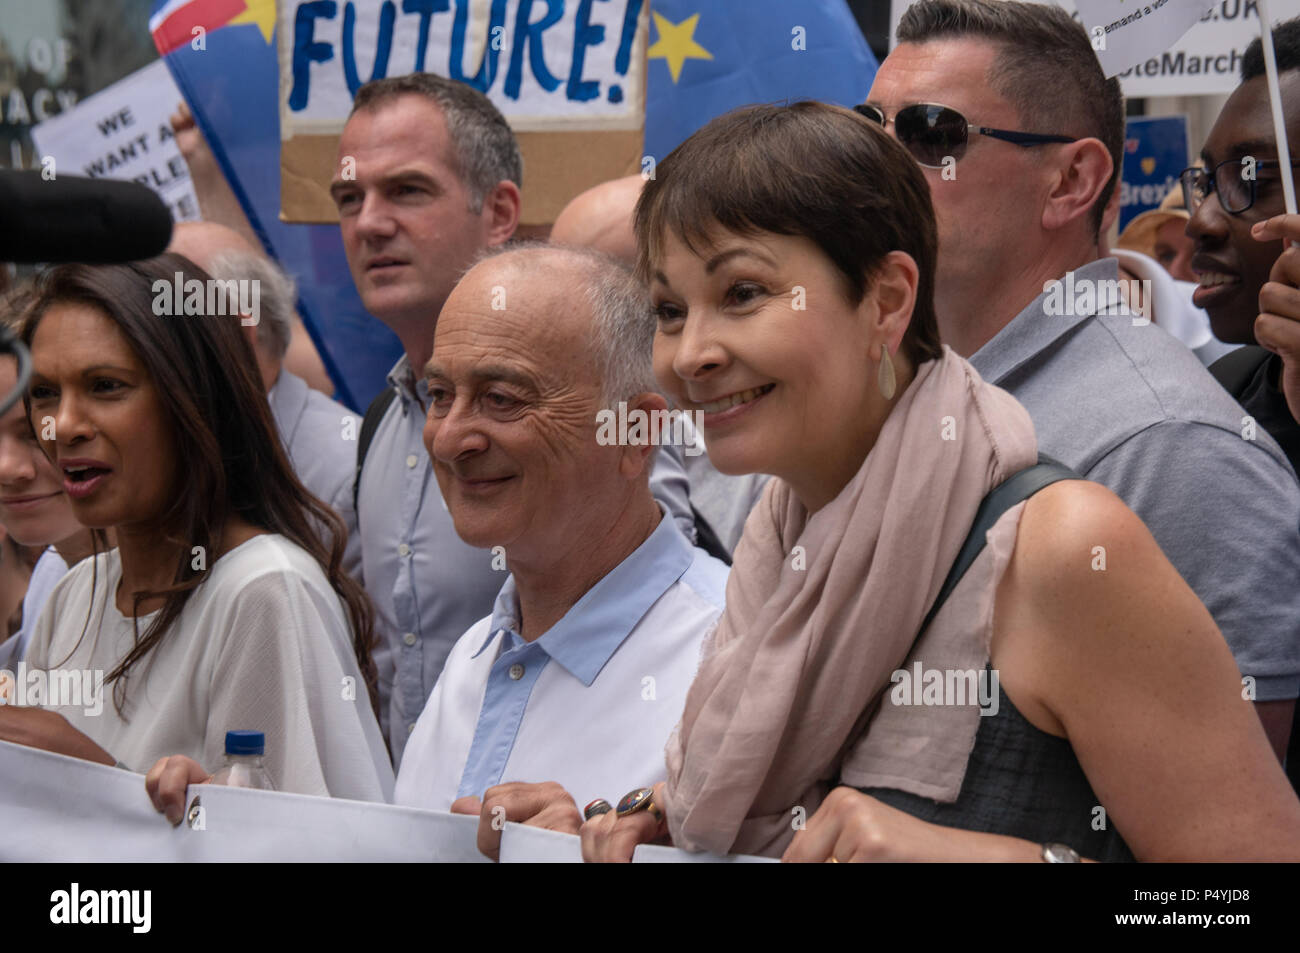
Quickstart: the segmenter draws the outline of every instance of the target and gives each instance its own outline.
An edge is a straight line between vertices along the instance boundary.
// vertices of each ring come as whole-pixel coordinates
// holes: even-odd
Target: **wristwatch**
[[[1058,843],[1044,843],[1042,847],[1042,860],[1047,863],[1080,863],[1080,856],[1074,849],[1066,845]]]

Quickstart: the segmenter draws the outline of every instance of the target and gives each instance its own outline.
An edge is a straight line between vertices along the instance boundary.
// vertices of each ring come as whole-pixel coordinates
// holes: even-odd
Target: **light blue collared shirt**
[[[395,793],[396,803],[445,810],[457,796],[479,795],[497,783],[557,781],[581,804],[597,796],[613,801],[631,788],[653,784],[664,776],[663,748],[680,715],[699,660],[700,645],[722,612],[728,567],[688,542],[671,519],[662,519],[646,541],[586,593],[553,627],[529,644],[519,636],[519,601],[512,576],[504,583],[491,616],[472,627],[457,644],[410,741]]]
[[[380,678],[380,706],[395,765],[399,765],[407,740],[456,640],[473,624],[490,612],[506,574],[490,550],[472,548],[460,540],[441,494],[422,438],[428,399],[426,380],[413,374],[405,354],[388,374],[388,383],[398,393],[376,429],[359,481],[358,512],[364,584],[376,607],[376,628],[381,642],[374,654]],[[685,531],[694,529],[680,447],[660,447],[649,486]]]

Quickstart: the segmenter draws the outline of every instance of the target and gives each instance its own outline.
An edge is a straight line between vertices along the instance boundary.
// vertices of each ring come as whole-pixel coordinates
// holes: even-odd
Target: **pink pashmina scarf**
[[[867,727],[893,674],[912,654],[920,627],[959,551],[984,495],[1011,475],[1037,461],[1036,439],[1029,415],[1008,393],[984,382],[971,365],[945,346],[941,357],[922,364],[887,419],[858,472],[833,501],[810,514],[783,480],[772,480],[746,523],[728,583],[726,609],[705,647],[680,723],[666,746],[668,776],[663,802],[674,844],[685,849],[777,854],[788,844],[800,816],[811,817],[834,779],[915,776],[924,780],[912,788],[933,798],[956,799],[979,722],[979,709],[971,705],[914,709],[890,720],[889,751],[903,759],[880,769],[881,744],[870,745]],[[988,593],[980,619],[957,618],[947,604],[922,639],[929,662],[986,660],[993,603]],[[982,576],[984,587],[995,586],[1000,572]],[[1013,534],[999,556],[1003,568],[1014,540]]]

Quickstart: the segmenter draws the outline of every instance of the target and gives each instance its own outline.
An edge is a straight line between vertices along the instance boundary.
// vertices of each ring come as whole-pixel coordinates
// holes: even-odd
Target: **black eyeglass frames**
[[[1220,206],[1229,214],[1241,214],[1253,206],[1258,196],[1258,174],[1260,170],[1280,168],[1280,162],[1275,160],[1256,160],[1248,156],[1241,158],[1231,158],[1219,163],[1211,169],[1195,166],[1184,170],[1179,177],[1185,206],[1189,214],[1194,214],[1212,192],[1218,195]],[[1292,161],[1292,167],[1300,166],[1300,162]]]

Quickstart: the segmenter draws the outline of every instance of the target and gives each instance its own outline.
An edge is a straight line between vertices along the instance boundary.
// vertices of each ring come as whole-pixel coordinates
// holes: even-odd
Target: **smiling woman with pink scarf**
[[[689,849],[784,856],[788,860],[1279,860],[1300,857],[1300,809],[1242,686],[1233,658],[1212,619],[1134,514],[1106,488],[1080,480],[1058,481],[990,522],[986,543],[935,615],[926,620],[989,492],[1038,460],[1033,426],[1023,407],[938,341],[932,299],[936,238],[927,182],[909,155],[870,121],[834,106],[802,103],[741,109],[708,124],[660,164],[637,209],[638,262],[655,300],[655,374],[681,408],[702,412],[709,459],[721,472],[775,474],[746,525],[728,586],[726,611],[707,644],[679,726],[668,744],[665,782],[581,827],[587,860],[627,860],[638,843],[661,841]],[[948,697],[963,677],[983,688],[978,697]],[[1104,807],[1107,824],[1097,832],[1094,806]]]

